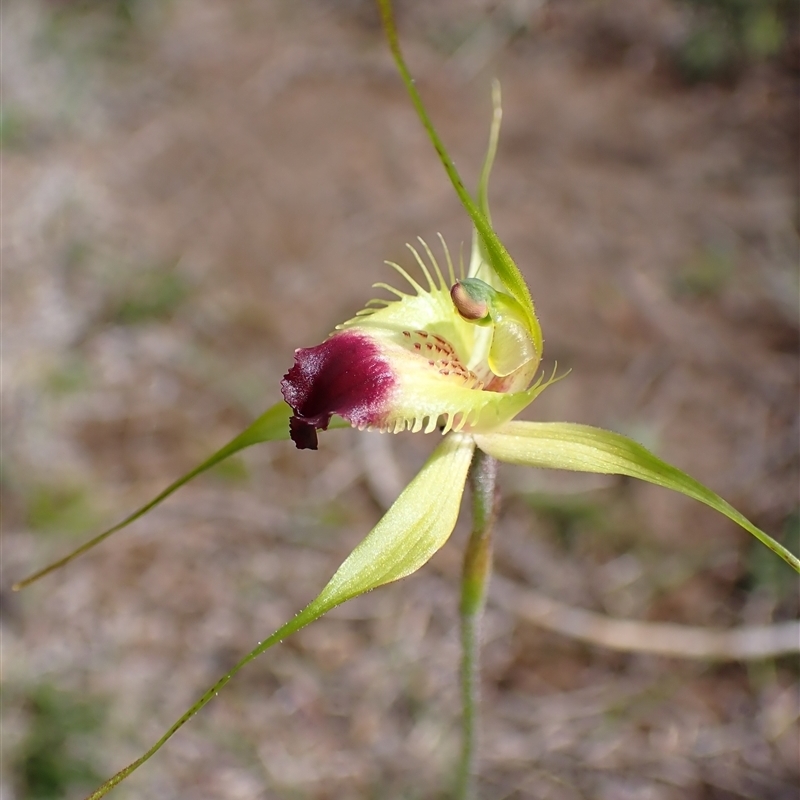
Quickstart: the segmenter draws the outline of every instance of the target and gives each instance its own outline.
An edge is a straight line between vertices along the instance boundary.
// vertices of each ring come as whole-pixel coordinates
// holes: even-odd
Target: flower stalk
[[[472,494],[473,527],[464,556],[462,575],[460,608],[462,653],[461,673],[462,689],[462,746],[457,781],[456,800],[473,800],[476,796],[476,779],[478,774],[481,628],[488,586],[492,570],[493,548],[492,537],[499,495],[496,488],[497,460],[476,449],[470,468],[469,478]]]

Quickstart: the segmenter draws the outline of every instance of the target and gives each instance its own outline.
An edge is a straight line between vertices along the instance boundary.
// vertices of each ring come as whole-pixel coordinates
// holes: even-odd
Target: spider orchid
[[[475,202],[466,189],[429,119],[400,52],[388,0],[379,0],[390,48],[413,103],[474,226],[471,256],[467,273],[458,277],[443,239],[446,273],[423,240],[419,240],[428,265],[415,247],[410,248],[422,274],[422,284],[397,264],[390,264],[411,287],[407,292],[379,282],[395,298],[374,300],[317,346],[298,349],[280,387],[285,400],[274,405],[237,437],[144,506],[65,557],[16,584],[16,590],[61,567],[136,520],[191,479],[239,451],[256,443],[291,438],[299,449],[317,449],[318,431],[349,426],[395,433],[406,431],[444,434],[442,441],[376,526],[350,554],[314,601],[246,656],[201,697],[145,754],[113,777],[90,796],[90,800],[103,796],[149,758],[241,669],[267,649],[347,600],[415,572],[443,546],[455,527],[468,474],[476,449],[495,459],[518,465],[630,476],[683,493],[706,504],[738,523],[800,572],[800,560],[709,489],[628,438],[612,432],[573,423],[537,423],[513,419],[556,379],[539,373],[544,341],[528,288],[517,267],[492,228],[487,199],[489,177],[497,145],[501,113],[497,85],[488,150]]]
[[[450,289],[430,249],[420,240],[436,275],[435,279],[415,248],[410,247],[428,285],[426,290],[397,264],[390,263],[410,284],[414,294],[405,293],[385,284],[375,284],[397,295],[395,301],[375,300],[359,314],[343,324],[320,346],[295,351],[295,363],[281,382],[284,399],[294,412],[290,422],[290,434],[299,449],[317,449],[317,429],[326,429],[334,412],[359,429],[372,428],[395,433],[406,430],[429,433],[439,427],[443,433],[490,431],[517,414],[546,386],[541,379],[528,388],[539,364],[541,338],[533,316],[512,297],[475,276],[482,265],[480,259],[473,259],[478,268],[470,270],[470,277],[457,282],[444,239],[450,278]]]

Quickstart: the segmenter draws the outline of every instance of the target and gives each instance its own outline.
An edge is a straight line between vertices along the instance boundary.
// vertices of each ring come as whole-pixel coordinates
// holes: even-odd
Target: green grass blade
[[[509,422],[492,433],[474,436],[480,449],[500,460],[521,465],[586,472],[625,475],[671,489],[698,500],[726,516],[749,532],[800,573],[800,559],[766,533],[757,527],[714,492],[682,471],[658,458],[641,445],[622,435],[585,425],[570,423]]]

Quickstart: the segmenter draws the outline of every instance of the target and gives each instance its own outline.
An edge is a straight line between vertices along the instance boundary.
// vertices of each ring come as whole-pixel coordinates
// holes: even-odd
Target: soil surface
[[[3,683],[2,800],[81,796],[147,749],[210,684],[313,597],[431,451],[438,437],[330,431],[315,454],[281,443],[256,447],[189,485],[129,529],[19,595],[9,586],[140,505],[219,447],[275,401],[295,348],[314,345],[395,279],[384,258],[414,268],[404,243],[423,237],[438,254],[440,231],[455,254],[469,246],[470,227],[392,67],[372,3],[272,0],[82,3],[9,0],[3,7],[2,305]],[[778,62],[750,66],[734,82],[685,85],[669,57],[688,24],[684,8],[667,0],[407,2],[397,3],[401,33],[418,86],[456,163],[473,186],[487,145],[491,79],[502,82],[504,122],[490,193],[494,223],[530,284],[546,337],[544,370],[571,371],[524,412],[527,419],[583,421],[629,434],[717,491],[765,530],[798,551],[798,410],[797,75]],[[532,623],[512,600],[532,592],[613,618],[722,629],[798,619],[796,582],[789,569],[734,524],[690,499],[628,480],[506,468],[496,539],[497,586],[514,591],[490,596],[485,622],[481,799],[793,800],[800,779],[797,658],[707,661],[612,651]],[[460,560],[469,526],[466,510],[449,544],[417,575],[345,605],[250,665],[111,797],[208,800],[449,797],[459,749],[458,602]]]

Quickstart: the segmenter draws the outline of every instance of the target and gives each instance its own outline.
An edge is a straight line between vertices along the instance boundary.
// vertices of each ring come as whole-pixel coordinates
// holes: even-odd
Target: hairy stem
[[[497,460],[476,449],[469,473],[473,507],[473,527],[464,558],[460,609],[462,638],[462,677],[463,737],[456,796],[458,800],[474,800],[477,771],[480,673],[480,631],[492,563],[492,533],[497,503],[496,480]]]

